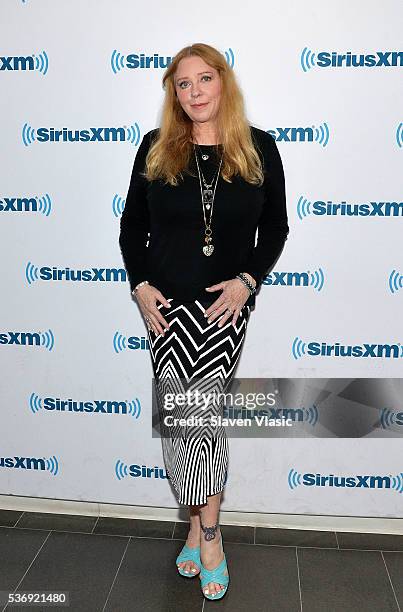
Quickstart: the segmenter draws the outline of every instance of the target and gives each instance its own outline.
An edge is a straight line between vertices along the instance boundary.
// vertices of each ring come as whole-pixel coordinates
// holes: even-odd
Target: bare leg
[[[200,544],[201,525],[200,524],[200,506],[189,506],[190,529],[186,543],[190,548],[197,548]],[[184,571],[188,573],[195,573],[199,572],[200,568],[192,561],[186,561],[178,564],[178,567],[184,568]]]
[[[218,520],[221,498],[221,493],[208,497],[208,501],[206,505],[200,507],[201,533],[200,545],[201,547],[201,559],[203,564],[206,569],[211,570],[218,566],[223,559],[224,555],[220,541],[220,530]],[[224,587],[218,583],[210,582],[203,588],[207,594],[219,593]]]

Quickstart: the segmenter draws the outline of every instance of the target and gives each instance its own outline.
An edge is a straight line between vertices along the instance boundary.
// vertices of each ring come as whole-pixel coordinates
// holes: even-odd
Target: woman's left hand
[[[243,306],[246,302],[250,295],[248,288],[243,284],[241,280],[235,278],[230,280],[224,281],[206,288],[207,291],[216,291],[221,289],[222,292],[215,302],[208,307],[204,313],[210,323],[218,317],[223,315],[218,324],[218,327],[222,327],[231,316],[232,318],[232,323],[234,326]]]

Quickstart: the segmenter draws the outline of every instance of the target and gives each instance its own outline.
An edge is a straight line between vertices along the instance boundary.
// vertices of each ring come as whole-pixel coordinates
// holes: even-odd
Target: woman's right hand
[[[167,322],[157,307],[157,301],[158,301],[170,309],[171,305],[157,288],[149,284],[145,284],[138,288],[134,295],[138,302],[141,311],[149,328],[157,335],[162,334],[163,338],[165,334],[163,330],[167,331],[169,327]]]

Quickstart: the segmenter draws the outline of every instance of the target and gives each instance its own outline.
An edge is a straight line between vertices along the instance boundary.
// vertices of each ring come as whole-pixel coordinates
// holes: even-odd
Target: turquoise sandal
[[[201,570],[200,575],[202,594],[203,592],[204,597],[210,600],[216,600],[220,599],[224,596],[227,591],[229,582],[229,575],[224,574],[226,569],[228,573],[228,570],[225,552],[224,554],[224,558],[218,566],[212,570],[207,570],[201,562]],[[203,591],[209,582],[217,583],[224,587],[221,591],[215,594],[207,594]],[[222,534],[221,536],[221,545],[222,543]]]
[[[192,561],[199,566],[199,570],[195,572],[186,573],[183,568],[177,567],[179,574],[183,576],[188,578],[192,578],[196,576],[200,573],[201,564],[200,555],[200,546],[195,548],[190,548],[185,544],[182,549],[182,550],[176,559],[176,564],[187,561]]]

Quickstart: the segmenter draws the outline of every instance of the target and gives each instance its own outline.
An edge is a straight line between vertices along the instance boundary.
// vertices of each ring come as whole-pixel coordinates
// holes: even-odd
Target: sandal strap
[[[177,564],[186,561],[192,561],[196,563],[200,566],[200,547],[195,548],[191,548],[189,547],[185,544],[182,550],[178,556],[176,560]]]
[[[201,571],[200,575],[201,585],[203,587],[209,583],[212,582],[219,584],[223,586],[227,586],[229,582],[229,575],[223,574],[226,569],[228,571],[225,554],[224,558],[221,562],[215,569],[209,570],[202,565],[201,566]]]

